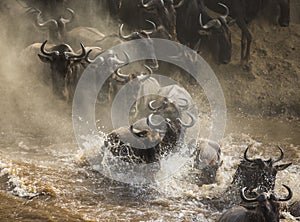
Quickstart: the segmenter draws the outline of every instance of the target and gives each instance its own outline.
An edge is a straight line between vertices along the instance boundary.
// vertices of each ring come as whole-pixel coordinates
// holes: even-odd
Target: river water
[[[253,143],[253,152],[266,158],[273,155],[278,155],[276,145],[280,145],[285,151],[284,162],[293,162],[292,166],[277,174],[276,191],[279,195],[284,195],[281,184],[287,184],[294,192],[293,200],[300,200],[300,192],[298,187],[300,163],[299,159],[300,137],[300,122],[296,119],[287,119],[283,117],[269,118],[261,118],[245,115],[228,114],[225,136],[221,141],[223,165],[219,169],[216,183],[199,187],[187,174],[186,170],[167,179],[150,185],[137,187],[112,181],[104,177],[86,162],[74,139],[69,109],[67,105],[60,101],[49,104],[41,102],[41,106],[33,107],[37,101],[19,104],[19,111],[16,104],[8,103],[3,99],[4,104],[10,112],[5,113],[2,120],[0,151],[0,193],[1,197],[0,210],[0,221],[200,221],[216,221],[221,212],[212,209],[200,201],[204,198],[212,198],[223,192],[230,183],[237,165],[241,159],[246,146]],[[283,213],[287,219],[283,219],[280,221],[294,221],[293,217],[287,212]],[[11,90],[9,95],[18,94],[18,92]],[[66,112],[59,112],[53,111],[60,109]],[[51,110],[54,103],[56,108]]]

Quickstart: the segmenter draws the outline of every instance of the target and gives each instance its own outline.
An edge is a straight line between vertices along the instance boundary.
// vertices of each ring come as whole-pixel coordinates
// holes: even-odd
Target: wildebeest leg
[[[288,27],[289,26],[290,18],[290,0],[277,0],[277,2],[280,8],[280,16],[278,21],[280,26],[284,27]]]
[[[241,61],[242,65],[244,65],[248,66],[248,64],[250,57],[250,48],[252,40],[252,36],[248,29],[246,22],[245,23],[244,19],[237,19],[237,25],[238,25],[242,32],[241,47]],[[245,51],[245,47],[246,49],[246,54]]]
[[[244,65],[245,55],[246,38],[245,34],[242,30],[241,46],[241,64]]]

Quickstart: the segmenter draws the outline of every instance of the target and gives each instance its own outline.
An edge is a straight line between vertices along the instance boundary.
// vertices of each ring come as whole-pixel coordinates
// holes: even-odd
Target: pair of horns
[[[86,54],[86,51],[84,46],[81,42],[80,44],[81,48],[81,52],[80,54],[76,54],[72,52],[64,52],[65,58],[69,60],[79,60],[85,58]],[[45,48],[46,44],[48,40],[47,40],[41,45],[40,49],[42,54],[49,57],[58,56],[60,54],[59,51],[56,50],[52,51],[47,51]]]
[[[280,156],[278,158],[274,159],[271,158],[268,160],[264,162],[271,162],[272,160],[272,163],[278,162],[284,158],[284,153],[281,147],[279,146],[276,147],[278,148],[280,152]],[[248,151],[250,147],[251,146],[248,146],[245,151],[244,154],[244,159],[249,162],[254,162],[254,159],[250,159],[248,156]]]
[[[244,187],[241,191],[241,198],[246,202],[262,202],[267,200],[270,199],[274,201],[287,201],[291,199],[293,195],[293,194],[291,190],[287,185],[282,185],[287,189],[288,193],[287,197],[282,198],[278,198],[273,194],[272,193],[269,197],[266,193],[263,193],[254,198],[249,198],[245,196],[245,190],[248,188]]]
[[[227,6],[221,3],[217,3],[220,5],[225,8],[226,12],[224,15],[219,16],[219,18],[216,18],[209,21],[204,25],[203,24],[202,19],[202,15],[200,12],[199,18],[199,22],[200,26],[204,29],[209,29],[213,27],[220,28],[222,25],[220,21],[220,19],[224,22],[226,22],[226,18],[227,18],[229,14],[229,10]]]

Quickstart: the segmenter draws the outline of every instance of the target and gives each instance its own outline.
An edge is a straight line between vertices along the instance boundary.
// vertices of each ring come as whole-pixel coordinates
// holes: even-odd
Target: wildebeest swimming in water
[[[275,164],[280,161],[284,158],[284,153],[281,147],[277,146],[280,152],[280,156],[277,158],[269,158],[268,160],[264,160],[260,158],[252,159],[248,157],[248,153],[250,146],[248,146],[244,153],[244,160],[241,161],[234,175],[233,179],[232,184],[235,184],[239,188],[247,187],[249,191],[256,189],[258,189],[258,192],[266,192],[274,190],[275,183],[276,177],[277,172],[285,169],[293,163],[282,164],[276,165]]]
[[[288,193],[287,197],[282,198],[278,198],[273,194],[269,194],[264,192],[253,198],[246,197],[245,192],[246,187],[242,189],[240,195],[242,200],[247,203],[256,203],[256,206],[253,208],[249,208],[242,206],[237,206],[230,209],[226,212],[219,218],[218,222],[275,222],[279,222],[280,213],[279,211],[280,207],[279,202],[286,201],[290,200],[292,198],[293,194],[291,190],[287,185],[282,185],[287,189]]]
[[[113,155],[121,157],[124,161],[138,163],[151,163],[159,161],[164,156],[173,151],[177,148],[178,143],[182,142],[181,133],[184,133],[185,129],[194,125],[196,117],[192,114],[188,114],[191,119],[190,122],[184,122],[181,119],[181,115],[179,112],[173,113],[167,113],[165,115],[158,116],[152,113],[146,118],[141,118],[128,127],[120,127],[109,134],[105,144],[111,151]],[[166,106],[172,105],[166,100]],[[150,101],[150,107],[155,108],[151,105],[154,103]],[[160,107],[154,107],[157,109]]]
[[[244,153],[244,160],[242,160],[238,166],[236,171],[233,177],[233,180],[231,184],[221,196],[212,200],[209,204],[218,209],[222,209],[226,206],[230,206],[241,203],[242,199],[240,197],[239,192],[242,188],[247,187],[245,191],[249,197],[253,197],[257,195],[257,193],[268,192],[273,192],[275,184],[277,172],[285,169],[293,163],[282,164],[276,165],[277,162],[281,161],[284,157],[284,153],[281,147],[278,146],[278,150],[280,151],[280,156],[276,158],[269,158],[268,160],[264,160],[260,158],[253,159],[249,158],[248,153],[250,146],[248,146]]]

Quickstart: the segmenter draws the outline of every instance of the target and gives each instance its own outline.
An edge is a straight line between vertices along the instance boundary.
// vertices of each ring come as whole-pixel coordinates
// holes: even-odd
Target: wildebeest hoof
[[[247,63],[248,64],[243,64],[242,69],[245,71],[249,72],[253,69],[252,68],[251,64]]]

